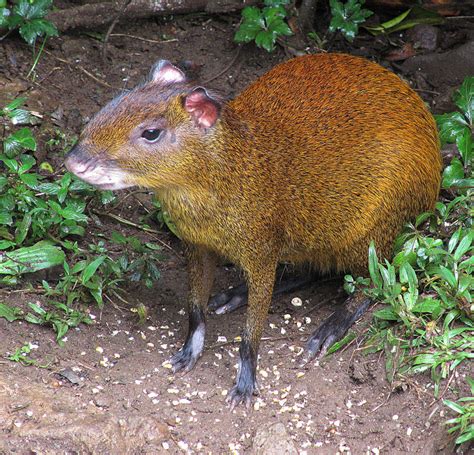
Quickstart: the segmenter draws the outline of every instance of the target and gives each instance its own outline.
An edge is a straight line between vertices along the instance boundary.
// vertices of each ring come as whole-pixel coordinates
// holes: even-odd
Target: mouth
[[[135,186],[130,181],[129,175],[124,172],[114,165],[107,162],[101,161],[94,157],[84,157],[84,153],[82,153],[75,147],[67,156],[65,162],[66,168],[82,180],[92,185],[101,190],[117,190]]]

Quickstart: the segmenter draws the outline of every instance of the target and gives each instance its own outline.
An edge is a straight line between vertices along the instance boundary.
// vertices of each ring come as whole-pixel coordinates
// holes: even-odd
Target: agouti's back
[[[252,127],[255,153],[265,155],[260,167],[254,167],[256,180],[251,183],[258,186],[264,198],[274,198],[277,222],[283,243],[282,257],[286,260],[310,261],[321,270],[335,269],[362,272],[366,269],[368,245],[373,239],[382,254],[389,258],[393,240],[405,221],[433,207],[439,190],[441,163],[436,124],[419,96],[394,74],[364,59],[339,54],[322,54],[297,58],[276,67],[247,88],[230,105],[236,116]]]

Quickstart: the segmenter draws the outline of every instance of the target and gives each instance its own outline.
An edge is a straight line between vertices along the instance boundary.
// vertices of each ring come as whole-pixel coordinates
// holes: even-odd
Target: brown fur
[[[320,271],[345,271],[357,274],[366,273],[369,242],[374,239],[379,254],[391,257],[393,240],[406,221],[434,205],[439,190],[441,163],[436,124],[421,99],[394,74],[364,59],[340,54],[322,54],[297,58],[277,66],[250,86],[234,100],[223,104],[217,124],[205,131],[197,128],[183,106],[182,99],[191,88],[188,84],[166,87],[151,82],[122,97],[100,113],[85,130],[81,143],[87,152],[101,160],[113,159],[118,166],[129,173],[131,182],[154,189],[171,216],[183,239],[190,247],[191,304],[205,309],[211,287],[216,254],[222,255],[244,269],[249,284],[249,311],[246,329],[253,349],[257,350],[269,304],[278,261],[307,262]],[[131,130],[152,118],[159,118],[167,132],[166,136],[151,154],[129,139]]]

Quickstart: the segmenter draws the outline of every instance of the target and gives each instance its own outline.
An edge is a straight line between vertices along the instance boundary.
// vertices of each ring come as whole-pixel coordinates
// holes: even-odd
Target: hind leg
[[[242,283],[234,288],[219,293],[212,297],[209,302],[208,309],[215,312],[217,314],[227,314],[248,304],[248,293],[246,284]],[[315,278],[312,274],[308,274],[301,277],[296,277],[286,278],[275,283],[273,294],[274,297],[301,289],[309,285],[314,282]]]
[[[307,363],[316,357],[321,358],[325,355],[328,349],[337,341],[342,338],[348,330],[367,310],[373,301],[361,293],[357,293],[353,296],[348,298],[345,302],[342,308],[337,308],[332,315],[325,320],[312,334],[308,339],[306,347],[306,352],[304,356],[304,363]]]

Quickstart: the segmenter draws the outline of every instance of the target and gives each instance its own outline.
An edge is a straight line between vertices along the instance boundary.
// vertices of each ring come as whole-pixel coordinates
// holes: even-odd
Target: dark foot
[[[338,309],[317,328],[309,338],[307,342],[306,351],[303,362],[307,363],[316,357],[321,358],[325,355],[328,349],[337,341],[342,338],[355,321],[363,315],[370,305],[372,301],[367,297],[358,295],[348,299],[343,307]],[[351,307],[356,307],[351,312]]]
[[[170,360],[174,374],[182,370],[185,373],[190,371],[195,365],[202,352],[204,346],[205,330],[205,321],[203,312],[200,309],[196,308],[190,312],[189,319],[189,330],[187,338],[183,346]]]
[[[240,357],[239,370],[237,375],[236,384],[230,391],[227,397],[227,401],[230,405],[231,412],[235,407],[243,402],[248,409],[250,406],[253,395],[258,395],[258,386],[256,380],[256,356],[246,336],[244,334],[240,347]]]
[[[222,314],[229,313],[243,306],[247,305],[248,297],[248,293],[247,288],[245,284],[242,284],[236,287],[220,293],[216,295],[211,298],[208,305],[208,309],[215,312],[217,314]]]
[[[209,302],[208,308],[218,314],[222,314],[229,313],[243,306],[247,305],[248,297],[248,291],[245,284],[242,284],[236,287],[220,293],[212,297]],[[288,293],[303,288],[314,281],[314,277],[306,277],[287,279],[281,282],[277,282],[274,287],[273,296],[274,297],[284,293]]]

